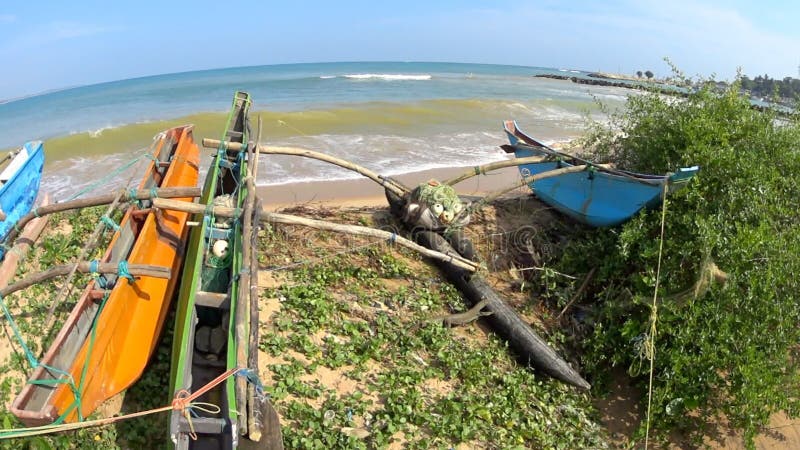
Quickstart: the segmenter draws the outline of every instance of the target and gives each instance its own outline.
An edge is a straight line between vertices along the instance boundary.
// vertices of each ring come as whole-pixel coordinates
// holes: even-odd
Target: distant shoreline
[[[655,90],[665,94],[676,95],[687,95],[677,86],[668,84],[658,81],[651,81],[639,80],[628,77],[616,76],[612,78],[605,74],[599,73],[591,73],[585,78],[575,76],[551,74],[542,74],[532,75],[536,78],[545,78],[566,81],[570,81],[574,83],[599,86],[606,86],[642,90]]]

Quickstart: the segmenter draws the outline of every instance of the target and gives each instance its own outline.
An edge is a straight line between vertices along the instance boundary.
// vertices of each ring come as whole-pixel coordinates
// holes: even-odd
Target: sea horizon
[[[629,90],[615,87],[579,85],[570,82],[534,77],[543,74],[587,77],[590,72],[572,69],[486,64],[427,62],[326,62],[223,68],[147,76],[57,90],[0,104],[0,148],[12,148],[30,140],[45,140],[46,166],[43,188],[53,190],[57,199],[87,183],[90,172],[109,171],[147,148],[155,133],[185,123],[195,123],[195,139],[220,136],[234,91],[247,90],[254,101],[251,115],[254,125],[259,115],[264,123],[263,143],[308,148],[347,158],[390,176],[438,168],[468,166],[499,160],[505,156],[498,146],[505,142],[500,123],[505,119],[517,119],[523,128],[547,142],[566,141],[582,135],[588,117],[600,118],[598,100],[617,108],[625,104]],[[353,178],[352,174],[301,158],[275,157],[265,158],[262,185]]]

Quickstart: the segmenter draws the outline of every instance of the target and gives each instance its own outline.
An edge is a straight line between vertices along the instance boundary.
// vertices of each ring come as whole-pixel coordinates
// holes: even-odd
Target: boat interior
[[[109,291],[115,286],[118,278],[117,274],[105,274],[99,276],[87,286],[46,354],[15,402],[12,410],[24,423],[40,425],[50,423],[65,411],[58,411],[50,404],[52,396],[62,384],[41,383],[45,380],[63,379],[73,366],[76,357],[87,340]],[[122,219],[109,247],[100,262],[117,263],[128,258],[151,207],[151,200],[142,200],[138,206],[132,206]],[[139,188],[148,189],[159,187],[169,167],[170,159],[176,150],[179,141],[170,133],[164,135],[163,143]],[[81,380],[76,379],[74,384],[79,385]]]

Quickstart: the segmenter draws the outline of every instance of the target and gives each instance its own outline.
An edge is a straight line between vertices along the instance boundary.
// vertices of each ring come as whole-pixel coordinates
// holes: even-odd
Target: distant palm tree
[[[652,79],[654,75],[650,70],[648,70],[645,72],[645,76],[649,79]]]
[[[639,69],[636,73],[637,77],[640,78],[643,76],[643,72],[640,70]]]

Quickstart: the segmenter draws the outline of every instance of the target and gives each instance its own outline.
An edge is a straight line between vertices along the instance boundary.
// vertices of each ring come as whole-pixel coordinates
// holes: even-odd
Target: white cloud
[[[13,39],[0,46],[0,53],[11,52],[18,52],[27,51],[55,43],[72,39],[94,36],[114,32],[122,31],[126,28],[115,26],[104,26],[65,21],[58,21],[41,25],[24,33],[17,34]]]
[[[797,63],[800,56],[800,35],[783,34],[757,24],[732,6],[721,6],[691,0],[655,1],[630,0],[626,2],[598,3],[578,6],[544,2],[505,9],[467,11],[439,19],[449,21],[454,27],[473,28],[475,40],[489,39],[488,35],[502,29],[508,46],[515,48],[522,64],[559,64],[594,69],[602,64],[610,71],[619,66],[628,71],[644,67],[663,72],[668,70],[660,58],[668,57],[689,74],[717,74],[725,78],[733,77],[737,67],[742,67],[747,74],[768,73],[774,77],[797,76]],[[536,61],[530,57],[549,55],[552,61]],[[498,47],[497,55],[504,51]]]

